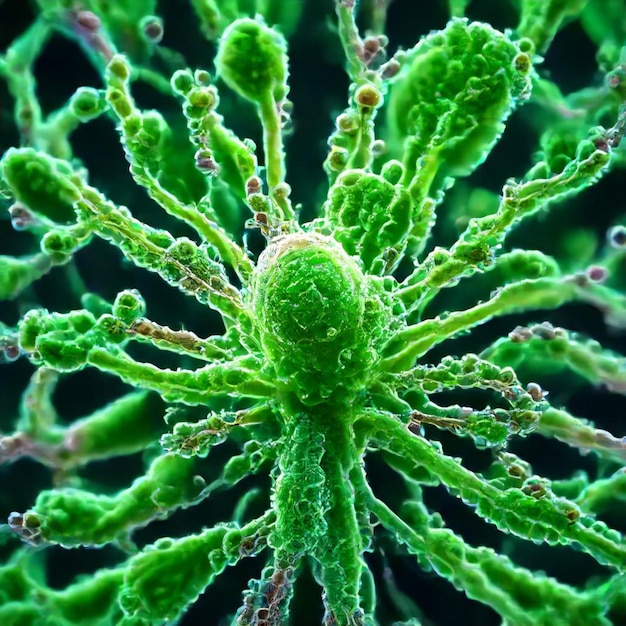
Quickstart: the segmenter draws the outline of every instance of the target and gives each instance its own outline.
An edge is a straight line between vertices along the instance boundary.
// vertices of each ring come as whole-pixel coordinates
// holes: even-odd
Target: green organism
[[[0,491],[8,516],[0,537],[0,623],[18,626],[154,626],[193,623],[191,610],[218,588],[203,623],[260,626],[323,624],[327,626],[413,626],[439,623],[407,590],[421,581],[400,585],[390,564],[395,558],[447,583],[509,626],[607,626],[626,622],[625,440],[571,410],[542,383],[559,374],[626,395],[626,356],[577,331],[546,321],[547,313],[581,302],[609,329],[626,329],[626,225],[615,219],[603,240],[589,230],[575,230],[562,208],[624,166],[626,32],[615,33],[615,20],[626,22],[626,8],[612,2],[607,23],[598,17],[601,0],[511,1],[506,30],[472,18],[473,2],[440,2],[449,21],[425,35],[416,18],[416,45],[393,53],[384,32],[389,2],[335,0],[332,29],[350,80],[347,107],[338,113],[323,165],[324,191],[290,188],[286,144],[292,116],[288,39],[309,28],[307,2],[190,0],[198,34],[217,44],[213,68],[192,69],[167,44],[168,22],[154,2],[122,2],[39,0],[32,24],[0,52],[0,75],[11,96],[19,144],[5,149],[0,160],[0,199],[8,209],[13,237],[29,237],[30,250],[0,255],[0,298],[11,306],[0,311],[0,362],[32,368],[18,411],[0,422],[0,464],[30,458],[51,469],[51,480],[24,511],[16,512],[9,496]],[[150,287],[128,286],[109,299],[82,276],[81,255],[102,239],[121,253],[126,267],[152,274],[218,320],[208,336],[151,318]],[[132,179],[159,223],[101,191],[75,150],[72,133],[96,120],[116,127]],[[78,43],[102,84],[80,86],[59,109],[46,113],[36,89],[35,63],[53,35]],[[579,24],[597,48],[605,79],[565,96],[541,65],[555,38],[569,23]],[[539,147],[523,175],[507,180],[499,195],[475,182],[513,117],[528,109]],[[67,422],[55,407],[64,381],[91,369],[124,383],[125,392],[91,413]],[[597,466],[552,479],[535,471],[517,444],[541,437],[598,459]],[[595,569],[578,584],[562,581],[519,558],[523,541],[577,554]],[[113,550],[112,561],[59,587],[45,558],[51,548]],[[434,506],[428,491],[441,486],[482,524],[498,531],[500,550],[473,540]],[[555,213],[564,242],[546,251],[509,246],[510,235]],[[142,458],[142,471],[122,489],[82,472],[92,464],[133,456]],[[255,573],[232,606],[220,601],[220,582],[250,560]],[[138,536],[183,512],[198,510],[196,531],[165,532],[147,542]],[[261,145],[226,126],[230,107],[258,115]],[[38,299],[37,282],[58,275],[68,305],[54,310]],[[509,316],[517,322],[465,351],[463,341]],[[138,85],[158,93],[162,108],[143,107]],[[376,484],[376,466],[396,478],[387,490]],[[455,444],[480,452],[481,464],[457,455]],[[316,215],[305,221],[301,204],[316,197]],[[235,503],[225,511],[213,504],[230,492]],[[363,38],[357,24],[357,8],[369,34]]]

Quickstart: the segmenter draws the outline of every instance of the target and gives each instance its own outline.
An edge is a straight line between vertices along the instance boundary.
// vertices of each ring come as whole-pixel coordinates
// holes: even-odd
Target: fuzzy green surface
[[[215,61],[218,73],[229,87],[250,101],[258,103],[271,94],[278,103],[285,96],[286,64],[286,45],[282,36],[261,22],[248,18],[235,21],[227,28],[222,37],[218,54]]]
[[[529,77],[530,61],[506,36],[486,24],[459,19],[452,20],[443,31],[439,31],[422,40],[408,55],[406,67],[399,81],[392,87],[389,101],[391,132],[394,142],[409,137],[415,144],[415,154],[422,156],[430,149],[440,149],[449,176],[466,176],[484,159],[504,128],[503,122],[508,116],[517,100],[528,96],[530,86]]]
[[[257,316],[263,349],[279,380],[306,404],[318,404],[337,392],[339,397],[351,396],[363,386],[373,366],[379,359],[382,335],[389,322],[383,303],[370,287],[356,262],[333,239],[313,234],[294,234],[277,239],[261,256],[253,288],[252,304]]]

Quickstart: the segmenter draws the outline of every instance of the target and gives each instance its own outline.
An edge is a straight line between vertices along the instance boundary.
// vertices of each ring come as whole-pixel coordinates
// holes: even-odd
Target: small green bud
[[[194,85],[194,79],[192,73],[188,68],[183,70],[177,70],[172,76],[170,82],[171,87],[174,93],[183,96],[187,95]]]
[[[103,314],[97,321],[98,330],[104,333],[109,341],[116,343],[123,343],[126,339],[126,326],[121,320],[114,316],[109,314]]]
[[[115,87],[108,87],[106,94],[106,98],[118,117],[124,119],[131,115],[133,108],[132,104],[126,94],[122,90]]]
[[[122,125],[123,131],[125,136],[130,138],[134,136],[141,130],[142,126],[142,117],[140,113],[134,111],[129,115],[122,120]]]
[[[531,39],[527,38],[522,38],[517,42],[520,51],[532,57],[534,53],[535,49],[534,43]]]
[[[246,17],[233,22],[223,33],[215,62],[219,75],[227,85],[241,96],[258,104],[270,94],[276,102],[281,102],[287,93],[286,82],[287,70],[286,43],[282,35],[258,21]]]
[[[42,238],[40,246],[42,251],[50,257],[54,265],[59,265],[68,261],[78,245],[77,239],[69,233],[57,230],[50,230]]]
[[[70,100],[69,107],[73,115],[82,122],[87,122],[94,119],[103,113],[106,108],[106,102],[102,91],[88,87],[80,87],[73,95]]]
[[[247,201],[251,209],[256,213],[267,213],[271,211],[271,203],[268,197],[261,193],[254,193],[247,197]]]
[[[381,175],[385,180],[393,185],[395,185],[400,182],[401,179],[404,174],[404,167],[400,161],[394,160],[390,160],[384,164],[381,170]]]
[[[350,112],[345,112],[338,116],[336,122],[336,126],[338,130],[350,134],[355,133],[359,129],[360,125],[360,121],[358,115],[352,111],[348,111]]]
[[[187,97],[188,101],[192,106],[197,108],[208,109],[214,106],[215,102],[215,98],[211,89],[201,88],[194,88],[188,93]]]
[[[332,150],[334,147],[340,148],[347,149],[351,147],[354,141],[350,138],[349,133],[334,133],[329,139],[329,144]]]
[[[145,113],[142,117],[142,129],[148,139],[155,143],[158,143],[167,127],[167,125],[162,115],[158,111],[150,110]]]
[[[357,89],[354,95],[354,100],[360,107],[373,108],[377,108],[382,105],[383,99],[381,91],[371,84],[364,84]]]
[[[107,77],[111,82],[115,82],[115,78],[123,83],[127,82],[130,76],[130,67],[126,59],[123,55],[117,54],[112,57],[112,58],[107,67]]]
[[[327,158],[327,164],[331,171],[336,172],[340,172],[344,170],[347,165],[349,158],[349,153],[347,149],[333,146]]]
[[[146,307],[145,301],[139,292],[134,289],[129,290],[125,290],[119,293],[116,298],[113,307],[113,315],[127,325],[131,324],[139,318],[145,315]]]
[[[209,86],[211,83],[211,76],[209,72],[201,69],[194,70],[194,79],[197,85],[202,86]]]
[[[275,186],[273,190],[273,197],[277,199],[282,200],[287,199],[291,194],[291,188],[289,184],[285,182],[282,182]]]

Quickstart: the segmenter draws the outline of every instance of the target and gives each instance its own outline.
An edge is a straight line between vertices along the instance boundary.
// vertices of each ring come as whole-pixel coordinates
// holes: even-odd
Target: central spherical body
[[[316,404],[331,397],[344,399],[353,397],[364,385],[377,361],[389,322],[388,311],[380,292],[364,275],[355,259],[349,256],[334,239],[314,233],[299,233],[280,237],[271,243],[260,257],[252,288],[252,303],[258,324],[264,353],[278,378],[305,403]]]

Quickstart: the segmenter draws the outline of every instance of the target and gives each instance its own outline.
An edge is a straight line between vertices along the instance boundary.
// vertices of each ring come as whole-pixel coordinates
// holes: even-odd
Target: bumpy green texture
[[[2,161],[2,175],[14,194],[15,199],[31,209],[34,213],[38,217],[62,224],[71,223],[76,218],[72,205],[78,198],[75,186],[69,180],[64,184],[58,184],[58,180],[66,180],[63,175],[72,173],[66,164],[60,161],[51,162],[46,155],[39,155],[33,150],[28,150],[24,152],[8,151]],[[65,172],[54,171],[58,167]]]
[[[348,170],[342,173],[330,191],[326,209],[326,217],[334,227],[335,237],[342,245],[348,254],[360,257],[365,271],[374,274],[388,273],[402,255],[406,247],[408,236],[412,226],[412,203],[409,193],[398,183],[404,171],[400,163],[395,161],[389,161],[379,175],[358,170]]]
[[[626,22],[626,9],[618,2],[567,0],[502,2],[504,30],[466,18],[482,1],[448,0],[449,22],[431,31],[411,2],[414,47],[398,50],[384,35],[387,3],[336,0],[332,28],[322,4],[271,0],[189,0],[188,12],[196,21],[179,42],[188,55],[190,34],[218,43],[214,59],[201,56],[208,69],[190,67],[175,49],[178,3],[130,2],[38,0],[32,23],[0,52],[0,77],[14,101],[15,135],[0,160],[0,204],[9,217],[0,226],[0,356],[0,396],[11,396],[0,419],[0,603],[0,624],[14,626],[188,626],[196,622],[242,626],[400,626],[501,623],[510,626],[611,626],[626,623],[625,440],[619,417],[626,413],[626,362],[621,334],[626,327],[626,227],[619,202],[594,195],[624,174],[626,38],[615,22]],[[95,71],[93,85],[73,85],[59,109],[41,100],[34,73],[49,39],[60,35],[78,44]],[[598,49],[598,69],[605,77],[578,91],[554,83],[542,59],[568,21],[576,21]],[[335,111],[337,98],[287,51],[304,41],[309,64],[342,49],[350,84],[345,111]],[[130,175],[123,179],[105,148],[91,161],[79,139],[100,128],[118,134]],[[325,155],[315,155],[325,136],[304,143],[313,116],[308,99],[337,115]],[[252,109],[262,146],[234,131]],[[491,153],[502,135],[515,152],[506,181],[507,150]],[[374,34],[362,38],[357,22]]]
[[[285,95],[286,70],[285,41],[281,36],[270,28],[252,19],[243,19],[233,22],[223,34],[216,62],[216,66],[220,76],[228,85],[243,97],[259,104],[269,94],[279,103]]]
[[[407,52],[397,83],[392,85],[389,102],[390,128],[392,145],[405,140],[405,158],[408,166],[413,169],[415,160],[434,175],[441,163],[445,176],[467,176],[483,161],[504,129],[504,122],[518,101],[526,99],[530,91],[529,77],[531,61],[525,41],[515,46],[507,37],[483,23],[467,24],[463,19],[451,21],[443,32],[436,32],[420,41],[415,48]]]
[[[314,404],[330,399],[350,400],[365,386],[372,371],[380,360],[380,352],[391,317],[373,286],[368,285],[358,264],[332,239],[311,233],[287,235],[276,239],[260,256],[253,286],[252,303],[261,331],[261,340],[264,353],[275,370],[277,379],[296,392],[299,399],[308,404]]]

